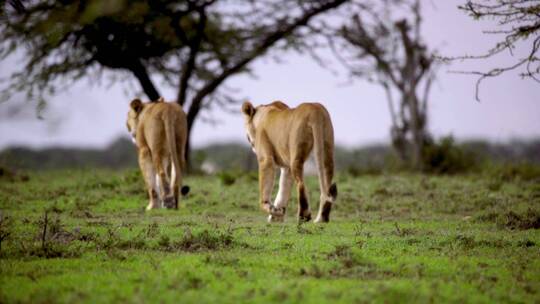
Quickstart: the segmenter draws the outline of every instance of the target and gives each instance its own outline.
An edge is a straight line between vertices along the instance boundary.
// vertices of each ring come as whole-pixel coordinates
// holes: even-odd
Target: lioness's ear
[[[131,109],[132,109],[137,113],[139,113],[143,108],[143,104],[141,100],[139,99],[135,99],[131,101],[130,105]]]
[[[243,103],[242,108],[242,112],[246,115],[250,117],[252,117],[255,113],[255,109],[252,104],[248,101],[247,101]]]
[[[157,103],[161,102],[165,102],[165,101],[163,97],[159,97],[156,101],[153,101]]]

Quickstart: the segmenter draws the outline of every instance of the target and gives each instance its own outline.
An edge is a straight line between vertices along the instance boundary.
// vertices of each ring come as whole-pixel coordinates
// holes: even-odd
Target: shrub
[[[484,222],[492,222],[497,224],[501,228],[516,230],[540,229],[540,211],[530,208],[524,211],[515,211],[513,210],[502,212],[495,210],[488,211],[484,213],[477,216],[477,220]]]
[[[525,230],[530,229],[540,229],[540,213],[538,210],[528,209],[525,213],[518,213],[511,211],[505,213],[498,217],[498,225],[511,229]]]
[[[228,171],[222,171],[224,172],[220,172],[218,177],[223,185],[229,186],[235,183],[236,179],[236,178],[235,174],[227,172]]]
[[[445,174],[452,174],[464,172],[469,170],[475,165],[475,161],[474,157],[455,144],[453,137],[449,136],[441,138],[438,142],[431,143],[424,148],[423,155],[423,170],[428,173]]]
[[[215,231],[203,230],[202,232],[192,233],[190,229],[187,228],[183,236],[180,240],[170,240],[168,236],[162,236],[158,242],[158,249],[168,251],[184,251],[188,252],[207,251],[219,250],[220,249],[229,248],[235,245],[236,243],[232,234],[231,231]]]
[[[493,167],[487,172],[492,176],[497,177],[504,181],[510,181],[515,179],[519,179],[529,181],[536,180],[540,180],[540,166],[526,163],[522,163],[516,164],[507,163],[502,165]]]

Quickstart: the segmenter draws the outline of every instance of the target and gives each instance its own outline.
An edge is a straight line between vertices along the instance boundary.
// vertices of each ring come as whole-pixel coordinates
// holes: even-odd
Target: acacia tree
[[[351,77],[366,79],[381,86],[385,90],[392,123],[390,134],[393,146],[401,160],[421,170],[425,148],[431,141],[427,126],[428,104],[431,85],[435,77],[436,66],[431,53],[423,41],[420,32],[422,23],[420,1],[398,1],[386,0],[381,2],[365,3],[357,4],[357,9],[349,22],[344,25],[333,28],[327,24],[321,24],[315,31],[324,35],[339,61],[350,71]],[[394,19],[390,11],[400,11],[404,17]]]
[[[496,22],[496,29],[483,32],[487,34],[501,36],[500,40],[484,54],[476,55],[469,55],[454,57],[446,57],[441,59],[455,61],[455,60],[488,59],[507,52],[513,57],[516,49],[521,44],[528,50],[522,57],[516,58],[513,64],[506,66],[499,66],[486,71],[463,71],[458,73],[477,75],[475,98],[480,101],[479,90],[481,82],[487,78],[495,77],[507,72],[515,70],[520,70],[519,75],[524,78],[531,79],[540,83],[540,62],[538,55],[540,44],[540,0],[469,0],[464,4],[457,7],[476,20],[492,20]]]
[[[348,0],[324,0],[320,1],[304,0],[248,1],[240,2],[220,0],[147,1],[137,0],[122,2],[99,0],[90,2],[73,0],[61,1],[28,1],[12,0],[2,6],[0,13],[0,58],[22,53],[24,64],[11,75],[3,90],[4,98],[9,98],[13,93],[26,92],[28,98],[42,101],[56,93],[58,89],[69,87],[74,82],[83,78],[94,77],[99,80],[105,71],[136,79],[144,92],[152,100],[157,100],[161,95],[154,81],[158,77],[164,85],[177,89],[177,100],[187,113],[189,137],[196,120],[202,110],[213,105],[223,106],[234,101],[230,94],[221,89],[228,78],[236,74],[250,72],[248,66],[254,60],[266,54],[271,47],[286,47],[300,38],[296,33],[298,28],[308,25],[313,18],[345,3]]]

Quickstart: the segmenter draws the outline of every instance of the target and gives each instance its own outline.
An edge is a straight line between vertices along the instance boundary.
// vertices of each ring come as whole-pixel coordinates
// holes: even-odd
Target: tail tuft
[[[329,197],[330,195],[333,199],[334,201],[337,198],[338,192],[336,183],[333,183],[330,187],[328,191]]]
[[[181,194],[184,196],[188,194],[190,190],[190,187],[186,185],[185,185],[181,187]]]

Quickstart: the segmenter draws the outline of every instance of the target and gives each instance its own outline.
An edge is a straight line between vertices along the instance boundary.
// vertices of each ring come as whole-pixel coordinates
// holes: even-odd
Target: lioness
[[[337,186],[332,182],[334,171],[334,141],[333,128],[329,114],[322,104],[314,103],[304,103],[292,109],[280,101],[276,101],[270,104],[255,107],[249,102],[245,102],[242,106],[247,134],[247,138],[257,157],[259,168],[260,207],[269,214],[268,221],[283,221],[292,185],[293,177],[296,182],[298,195],[298,221],[311,221],[311,216],[306,189],[303,179],[303,165],[314,148],[318,171],[319,183],[321,192],[319,210],[315,222],[328,222],[332,206],[337,197]],[[274,180],[275,167],[280,167],[281,172],[279,184],[279,190],[273,205],[270,203]]]
[[[144,103],[138,99],[131,100],[127,121],[127,127],[138,150],[138,161],[145,181],[149,196],[149,203],[146,210],[158,208],[162,205],[167,208],[178,208],[179,188],[182,183],[182,171],[185,167],[185,149],[187,137],[187,127],[186,116],[180,105],[173,103],[167,103],[161,98],[154,102]],[[188,194],[189,187],[182,187],[182,195]]]

